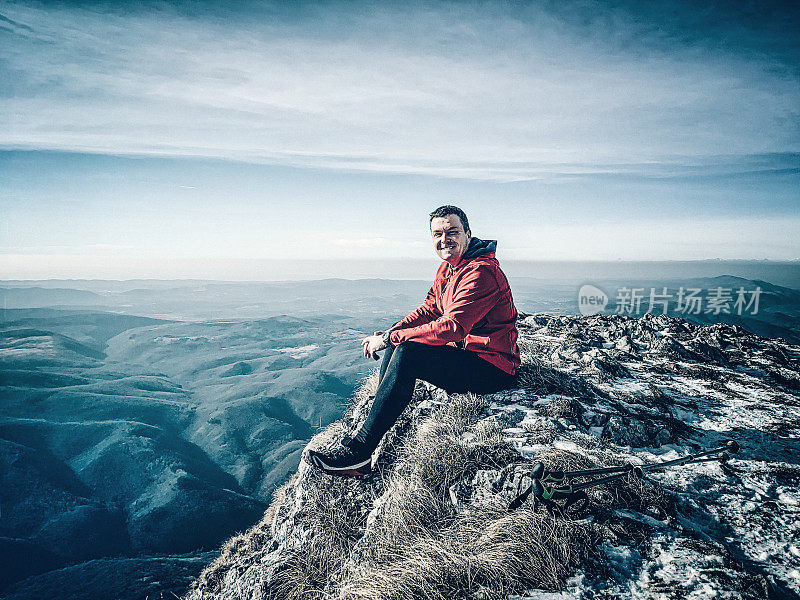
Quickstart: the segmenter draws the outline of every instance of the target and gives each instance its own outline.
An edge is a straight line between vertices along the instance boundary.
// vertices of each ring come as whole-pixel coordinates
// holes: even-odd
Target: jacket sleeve
[[[415,341],[432,345],[442,345],[463,340],[475,324],[489,312],[498,302],[501,292],[491,268],[478,268],[463,276],[453,296],[453,302],[446,307],[444,313],[435,320],[417,326],[393,331],[390,335],[391,342],[396,345],[405,341]]]
[[[435,291],[435,284],[430,289],[424,302],[414,311],[393,326],[398,329],[408,328],[418,326],[435,320],[442,315],[437,306]]]

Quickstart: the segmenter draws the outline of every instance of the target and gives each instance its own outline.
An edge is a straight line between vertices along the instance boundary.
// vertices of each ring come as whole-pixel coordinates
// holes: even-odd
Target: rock
[[[333,479],[303,464],[288,485],[278,493],[263,520],[223,553],[196,581],[189,600],[308,597],[327,598],[398,597],[539,598],[568,586],[573,598],[606,596],[628,599],[647,597],[795,597],[800,591],[797,574],[800,523],[796,440],[800,435],[797,388],[799,348],[782,341],[766,340],[729,325],[701,327],[664,315],[642,317],[525,315],[519,324],[523,357],[518,387],[482,398],[418,386],[414,401],[382,442],[374,474],[359,480]],[[743,448],[725,464],[713,460],[649,472],[646,480],[629,475],[587,490],[585,501],[565,492],[563,500],[547,501],[532,493],[516,511],[508,511],[509,503],[532,484],[532,466],[539,461],[550,472],[657,463],[721,445],[727,437],[736,437]],[[363,391],[347,416],[313,438],[312,445],[331,444],[363,419],[370,405]],[[524,563],[501,557],[507,544],[517,544],[515,553],[534,552]],[[539,480],[543,490],[566,489],[567,482],[555,475]],[[493,554],[499,562],[495,571],[484,571],[484,557],[477,548]],[[536,579],[535,572],[559,564],[556,579]],[[558,539],[565,554],[550,563],[553,539]],[[537,536],[541,523],[560,533]]]

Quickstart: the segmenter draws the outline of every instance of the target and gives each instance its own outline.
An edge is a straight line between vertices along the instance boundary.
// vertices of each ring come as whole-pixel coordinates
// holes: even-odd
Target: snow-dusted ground
[[[486,504],[504,507],[529,483],[532,466],[537,460],[554,469],[558,460],[601,466],[656,463],[721,446],[734,438],[742,448],[726,462],[699,462],[648,473],[644,482],[619,482],[590,496],[587,508],[555,513],[592,531],[593,548],[560,590],[532,590],[508,597],[513,600],[743,598],[799,598],[800,589],[800,369],[800,348],[779,339],[764,339],[729,324],[698,327],[668,316],[633,318],[616,316],[558,317],[540,314],[527,316],[519,322],[523,361],[518,388],[486,396],[486,407],[460,439],[472,444],[483,427],[499,426],[507,442],[517,450],[517,458],[496,468],[480,470],[448,488],[454,512]],[[225,558],[211,575],[202,580],[190,597],[199,600],[267,597],[273,576],[293,553],[302,553],[315,532],[307,525],[315,489],[326,478],[302,463],[295,479],[261,523],[246,535]],[[380,506],[387,501],[392,464],[383,464],[372,477],[354,482],[337,502],[351,505],[353,515],[368,515],[361,536],[380,518]],[[430,406],[449,401],[443,390],[427,388],[419,402],[405,412],[397,431],[413,431],[414,422],[430,414]],[[354,424],[343,422],[319,437],[329,444]],[[330,573],[330,583],[314,597],[337,598],[337,573]],[[536,508],[541,502],[529,496],[525,508]],[[626,500],[626,485],[641,488]],[[353,420],[363,419],[363,407],[355,410]],[[349,560],[359,561],[356,551]]]
[[[520,326],[528,348],[540,355],[554,356],[553,365],[587,379],[608,398],[582,399],[583,413],[579,420],[562,420],[565,429],[551,442],[558,446],[583,433],[602,437],[603,448],[614,449],[625,461],[636,464],[670,460],[701,449],[717,447],[728,437],[737,440],[742,450],[725,464],[716,461],[688,464],[650,473],[651,482],[667,491],[675,503],[675,515],[659,520],[631,511],[618,511],[621,517],[640,520],[648,536],[638,544],[605,542],[598,547],[612,577],[569,585],[559,598],[591,598],[604,593],[621,598],[715,598],[768,597],[772,593],[800,593],[800,379],[798,375],[799,349],[780,340],[760,339],[731,326],[694,327],[665,316],[638,320],[603,317],[581,318],[530,316]],[[535,409],[544,397],[523,409],[525,417],[507,429],[508,438],[526,454],[535,456],[537,448],[519,433],[540,417]],[[494,399],[492,412],[505,414],[519,407]],[[622,364],[630,375],[617,378],[604,362]],[[662,419],[663,429],[654,433],[649,418]],[[625,424],[622,428],[609,425],[620,414]],[[555,596],[532,592],[528,598],[545,599]]]

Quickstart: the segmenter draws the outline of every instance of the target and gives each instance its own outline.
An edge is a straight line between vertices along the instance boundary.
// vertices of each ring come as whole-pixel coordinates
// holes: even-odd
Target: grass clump
[[[451,395],[451,402],[442,406],[420,424],[405,442],[383,494],[377,503],[362,539],[358,542],[331,598],[343,599],[385,600],[468,598],[480,591],[485,598],[497,598],[532,587],[558,590],[566,577],[585,556],[591,532],[587,527],[527,508],[513,512],[490,506],[473,506],[458,512],[449,500],[449,487],[463,479],[470,480],[478,469],[499,469],[519,459],[519,455],[503,441],[499,426],[493,421],[476,422],[486,403],[479,395]]]
[[[529,510],[520,510],[512,513],[490,508],[483,508],[459,515],[442,528],[425,530],[404,546],[393,545],[394,552],[387,554],[384,560],[378,560],[366,565],[343,585],[337,598],[344,600],[468,599],[482,589],[498,599],[528,588],[558,589],[563,581],[582,559],[583,549],[588,547],[588,531],[571,522],[556,519],[546,514]]]
[[[266,598],[285,600],[311,600],[331,597],[327,590],[333,574],[340,572],[349,558],[353,546],[362,537],[369,508],[363,500],[363,496],[358,490],[358,481],[326,477],[319,475],[318,484],[311,488],[302,514],[297,517],[295,524],[302,538],[281,558],[281,564],[264,590]]]
[[[522,363],[518,368],[517,377],[518,385],[534,395],[545,396],[552,394],[560,394],[583,398],[587,400],[603,396],[602,392],[583,378],[547,365],[543,360],[529,354],[524,356],[524,351]]]
[[[485,407],[485,399],[473,394],[451,395],[451,402],[441,407],[419,425],[415,432],[408,437],[401,458],[400,468],[410,472],[434,493],[446,497],[450,486],[474,474],[479,468],[499,468],[519,457],[517,453],[503,441],[499,427],[486,425],[473,432],[472,427],[477,417]]]
[[[563,419],[575,421],[581,420],[584,412],[583,406],[577,399],[567,396],[559,396],[554,399],[539,409],[539,414],[555,419]]]

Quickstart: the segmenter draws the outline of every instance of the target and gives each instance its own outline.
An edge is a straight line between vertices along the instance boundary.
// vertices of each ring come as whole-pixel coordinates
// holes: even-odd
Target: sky
[[[412,259],[437,263],[428,232],[428,213],[441,204],[457,204],[469,214],[474,236],[498,240],[498,258],[513,260],[605,260],[800,259],[800,9],[796,3],[766,2],[229,2],[224,8],[209,2],[0,2],[0,279],[174,277],[263,279],[265,262],[295,260],[336,261]]]

